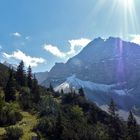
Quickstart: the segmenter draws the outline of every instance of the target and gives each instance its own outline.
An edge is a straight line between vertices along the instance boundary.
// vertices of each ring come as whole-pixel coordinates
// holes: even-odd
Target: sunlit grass
[[[21,139],[19,140],[31,140],[32,136],[36,136],[36,135],[33,131],[32,133],[32,128],[36,125],[37,121],[37,117],[34,115],[32,115],[27,112],[21,112],[22,116],[23,114],[23,119],[15,125],[13,125],[19,127],[23,129],[23,135]],[[4,136],[5,131],[4,127],[0,127],[0,140],[2,136],[3,134]]]
[[[22,112],[23,117],[22,121],[21,121],[15,126],[18,126],[22,128],[24,133],[24,134],[21,139],[22,140],[30,140],[32,136],[36,136],[36,134],[32,132],[32,128],[35,126],[37,121],[37,117],[34,115],[32,115],[27,112]]]

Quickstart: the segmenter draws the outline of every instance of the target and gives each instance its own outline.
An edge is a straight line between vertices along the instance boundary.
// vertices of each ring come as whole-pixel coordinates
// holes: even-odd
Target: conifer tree
[[[17,83],[21,86],[25,86],[26,84],[26,76],[24,68],[24,63],[22,60],[17,68],[16,77]]]
[[[60,110],[56,119],[56,126],[55,130],[56,136],[54,137],[58,140],[62,138],[61,137],[63,130],[62,118],[62,114],[60,112]]]
[[[139,139],[138,126],[136,120],[134,117],[132,112],[130,110],[127,123],[127,140],[139,140],[140,138]]]
[[[32,71],[31,66],[29,66],[27,72],[27,83],[29,88],[31,89],[32,87]]]
[[[65,90],[61,89],[61,95],[64,95],[64,91]]]
[[[85,96],[83,88],[81,87],[79,90],[79,95],[84,97]]]
[[[32,91],[31,89],[32,93],[32,98],[35,103],[39,103],[38,102],[40,99],[40,94],[39,89],[38,82],[35,76],[34,74],[34,76],[32,86]]]
[[[0,113],[4,104],[4,101],[2,95],[0,93]]]
[[[118,109],[117,108],[116,104],[114,102],[112,98],[108,109],[109,114],[114,118],[119,116],[118,115],[117,113],[116,113]]]
[[[54,90],[52,84],[50,82],[49,91],[54,92]]]
[[[109,130],[109,135],[111,140],[118,140],[123,139],[123,135],[124,137],[122,130],[122,125],[120,119],[119,121],[119,117],[117,113],[118,110],[116,105],[113,100],[112,98],[109,106],[108,111],[110,115],[108,122]]]
[[[15,93],[16,94],[15,82],[13,69],[11,69],[10,71],[9,69],[10,73],[9,78],[7,84],[6,83],[5,94],[5,100],[8,101],[12,101],[16,99]]]

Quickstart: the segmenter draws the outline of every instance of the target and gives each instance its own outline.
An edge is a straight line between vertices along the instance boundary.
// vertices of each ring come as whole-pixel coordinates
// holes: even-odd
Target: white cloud
[[[19,32],[15,32],[10,35],[17,37],[21,37],[22,36]]]
[[[74,55],[79,52],[80,50],[81,52],[81,49],[85,47],[90,41],[91,43],[91,40],[90,39],[82,38],[81,39],[71,40],[67,41],[70,43],[70,51],[66,53],[69,55]],[[76,50],[75,49],[77,46],[80,47],[79,51],[77,53]]]
[[[62,58],[66,57],[66,54],[62,52],[58,49],[58,47],[51,45],[44,44],[44,49],[54,55],[58,57]]]
[[[140,45],[140,35],[138,34],[134,35],[130,35],[131,38],[131,42],[135,43]]]
[[[58,47],[56,46],[44,44],[44,46],[43,46],[45,50],[49,52],[55,56],[62,58],[63,58],[75,55],[81,51],[91,40],[90,39],[82,38],[81,39],[71,40],[68,41],[70,45],[70,50],[66,52],[64,52],[60,51]],[[78,51],[77,49],[78,47]]]
[[[13,58],[17,60],[23,60],[23,62],[24,62],[26,67],[28,67],[30,64],[31,67],[35,67],[39,65],[38,64],[44,63],[46,61],[42,58],[32,57],[27,55],[21,51],[20,50],[16,50],[18,51],[15,51],[11,54],[3,53],[3,57],[7,58],[8,59]]]

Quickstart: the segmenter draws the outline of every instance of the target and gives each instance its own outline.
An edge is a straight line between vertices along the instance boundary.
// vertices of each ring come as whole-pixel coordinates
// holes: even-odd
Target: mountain
[[[62,89],[65,93],[69,93],[71,89],[78,89],[82,87],[82,88],[92,90],[96,90],[104,92],[107,92],[112,89],[115,85],[108,85],[102,84],[98,84],[88,81],[83,81],[75,77],[77,76],[74,75],[72,76],[67,78],[67,80],[63,83],[55,88],[56,91],[61,91]]]
[[[13,68],[15,71],[17,69],[17,65],[15,64],[11,64],[6,61],[4,61],[3,64],[4,65],[10,68]]]
[[[107,87],[111,85],[120,85],[115,88],[116,95],[112,90],[105,92],[106,94],[100,90],[96,90],[96,91],[86,87],[87,88],[83,87],[89,91],[85,90],[87,95],[93,95],[88,99],[94,99],[98,103],[106,104],[110,98],[114,98],[114,99],[120,106],[120,108],[124,108],[127,110],[134,108],[139,111],[140,105],[139,101],[140,97],[139,91],[140,87],[140,46],[134,43],[121,40],[123,39],[111,37],[105,40],[101,38],[98,38],[92,41],[77,55],[71,58],[65,63],[56,63],[54,67],[49,72],[46,80],[41,85],[47,86],[51,83],[56,89],[63,85],[67,86],[66,85],[69,78],[68,77],[75,75],[76,78],[83,81],[80,85],[81,87],[83,83],[89,86],[98,84],[98,89],[101,85]],[[73,87],[78,87],[72,84],[74,81],[69,84]],[[125,94],[126,95],[121,96],[118,94]],[[107,96],[109,93],[109,97]]]
[[[115,94],[122,96],[128,94],[126,93],[130,91],[122,90],[118,90],[118,87],[121,86],[117,84],[111,85],[99,84],[88,81],[83,81],[75,77],[75,75],[72,76],[67,78],[67,80],[63,83],[56,87],[55,86],[55,91],[57,91],[61,92],[62,89],[65,93],[69,93],[71,89],[72,90],[80,89],[82,86],[82,88],[91,90],[92,91],[98,91],[106,93],[113,92]]]
[[[44,72],[41,72],[35,73],[35,75],[37,79],[39,84],[40,84],[45,80],[46,80],[48,75],[48,71]]]

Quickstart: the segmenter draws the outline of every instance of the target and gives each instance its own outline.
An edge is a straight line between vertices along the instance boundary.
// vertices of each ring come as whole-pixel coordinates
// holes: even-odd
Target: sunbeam
[[[120,8],[122,9],[120,9],[123,13],[122,12],[123,16],[123,25],[122,34],[127,34],[127,35],[129,34],[129,30],[133,29],[131,30],[134,32],[136,32],[138,27],[137,15],[135,9],[135,0],[118,0],[119,4],[118,2]]]
[[[120,3],[124,5],[122,6],[124,6],[129,9],[130,8],[132,7],[134,0],[119,0]]]

